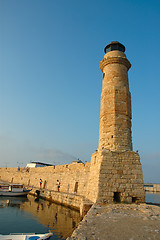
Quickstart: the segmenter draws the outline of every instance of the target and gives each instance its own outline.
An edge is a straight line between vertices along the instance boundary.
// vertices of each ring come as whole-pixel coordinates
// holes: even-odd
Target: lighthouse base
[[[145,202],[145,194],[144,189],[142,168],[141,166],[139,154],[133,151],[112,151],[105,149],[97,150],[92,156],[91,161],[90,172],[88,182],[87,196],[86,197],[90,200],[95,203],[109,203],[113,202],[132,203],[132,202],[139,203]]]

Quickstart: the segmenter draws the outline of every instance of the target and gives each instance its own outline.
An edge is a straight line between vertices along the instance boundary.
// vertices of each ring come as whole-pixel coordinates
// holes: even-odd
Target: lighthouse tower
[[[112,42],[105,47],[105,53],[104,59],[100,62],[100,67],[103,73],[103,82],[101,98],[100,124],[99,137],[99,149],[104,148],[112,150],[132,150],[131,127],[131,98],[129,90],[128,77],[128,71],[131,66],[124,53],[125,49],[123,45],[118,42]]]
[[[99,143],[98,150],[92,155],[89,179],[88,180],[88,185],[87,198],[93,202],[129,202],[127,203],[136,202],[144,202],[145,198],[143,182],[143,177],[139,154],[132,150],[131,123],[131,97],[129,89],[128,76],[128,70],[130,69],[131,65],[125,54],[125,48],[120,42],[112,42],[105,47],[105,53],[104,58],[100,63],[100,68],[103,73],[103,80],[101,98],[100,120],[99,135]]]

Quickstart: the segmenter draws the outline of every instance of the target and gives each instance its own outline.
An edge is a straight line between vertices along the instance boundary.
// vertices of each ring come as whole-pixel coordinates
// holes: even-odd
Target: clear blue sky
[[[159,91],[160,87],[160,0],[140,0],[117,0],[113,1],[107,0],[23,0],[0,0],[0,167],[23,165],[32,160],[58,164],[70,163],[76,158],[80,158],[83,162],[90,161],[92,153],[94,153],[98,146],[100,103],[100,98],[102,83],[102,75],[99,65],[104,55],[104,47],[112,41],[119,41],[126,46],[126,54],[132,66],[129,72],[129,81],[132,100],[132,133],[134,150],[139,150],[145,182],[160,182],[160,95]]]

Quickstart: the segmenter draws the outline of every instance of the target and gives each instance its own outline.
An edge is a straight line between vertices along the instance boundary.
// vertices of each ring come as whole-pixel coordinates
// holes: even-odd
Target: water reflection
[[[72,234],[73,230],[74,230],[81,219],[78,211],[72,210],[68,208],[40,199],[36,199],[32,196],[28,194],[27,198],[4,197],[0,197],[0,207],[15,207],[25,211],[31,213],[34,219],[36,219],[39,223],[43,225],[62,238],[65,239]]]
[[[25,202],[28,201],[29,201],[27,197],[5,197],[1,196],[0,199],[0,208],[6,207],[10,206],[8,207],[15,207],[20,208],[20,205]]]

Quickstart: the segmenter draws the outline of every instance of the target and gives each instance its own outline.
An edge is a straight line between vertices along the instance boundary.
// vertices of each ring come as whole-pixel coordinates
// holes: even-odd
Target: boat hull
[[[19,196],[27,196],[27,194],[32,190],[26,190],[22,192],[17,192],[5,191],[1,191],[0,189],[0,196],[16,197]]]
[[[35,239],[40,240],[46,240],[50,238],[53,234],[51,233],[39,234],[35,234],[31,233],[25,234],[21,233],[23,234],[16,234],[4,235],[0,235],[0,240],[37,240]]]

